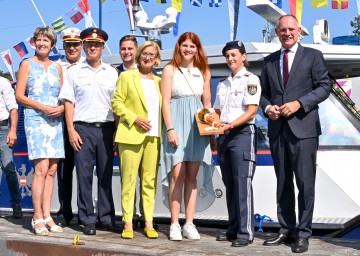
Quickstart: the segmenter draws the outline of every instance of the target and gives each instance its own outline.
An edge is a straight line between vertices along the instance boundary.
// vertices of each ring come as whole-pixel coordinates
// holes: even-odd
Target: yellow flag
[[[178,11],[176,12],[181,12],[182,10],[182,0],[172,0],[171,3],[172,7],[176,9]]]
[[[328,0],[311,0],[311,4],[312,8],[319,8],[328,6]]]

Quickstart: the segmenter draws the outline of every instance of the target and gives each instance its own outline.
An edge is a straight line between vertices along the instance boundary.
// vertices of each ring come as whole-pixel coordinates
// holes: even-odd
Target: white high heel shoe
[[[46,227],[36,228],[35,229],[35,225],[39,224],[40,223],[44,223],[44,220],[43,219],[39,219],[35,220],[33,218],[31,222],[32,228],[32,230],[35,235],[47,236],[49,235],[48,230]]]
[[[50,227],[47,223],[51,221],[53,221],[52,217],[50,216],[45,219],[44,220],[46,226],[49,231],[59,233],[63,232],[63,229],[59,226],[55,224],[56,225],[51,226]]]

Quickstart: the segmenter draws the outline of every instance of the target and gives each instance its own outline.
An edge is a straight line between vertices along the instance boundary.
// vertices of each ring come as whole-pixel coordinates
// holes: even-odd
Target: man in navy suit
[[[280,17],[276,29],[276,33],[281,43],[281,49],[271,54],[264,59],[264,64],[261,75],[262,94],[260,102],[261,107],[268,118],[268,134],[270,142],[270,148],[274,164],[277,181],[277,206],[278,220],[281,227],[276,238],[264,241],[264,245],[273,246],[285,243],[294,242],[292,251],[299,253],[308,251],[308,240],[312,232],[311,228],[315,196],[316,156],[321,132],[320,122],[318,112],[318,104],[328,98],[331,90],[328,73],[322,53],[317,50],[301,46],[298,41],[302,29],[293,15],[285,15]],[[294,174],[299,192],[298,197],[298,226],[296,226],[295,195],[293,180]]]

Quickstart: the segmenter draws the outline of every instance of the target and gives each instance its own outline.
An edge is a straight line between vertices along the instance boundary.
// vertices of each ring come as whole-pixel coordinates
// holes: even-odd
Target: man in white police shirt
[[[73,218],[72,205],[71,206],[72,198],[73,170],[74,168],[74,151],[70,143],[68,133],[66,127],[66,121],[65,119],[64,136],[65,158],[59,161],[57,172],[58,188],[58,195],[60,207],[59,211],[57,213],[57,224],[63,227],[68,225]],[[62,66],[63,76],[65,79],[68,68],[72,65],[85,60],[85,58],[81,56],[82,48],[82,40],[80,37],[81,30],[72,27],[64,29],[59,36],[63,42],[63,48],[65,52],[65,56],[58,60],[58,63]]]
[[[115,212],[112,193],[113,157],[114,155],[113,149],[114,117],[112,111],[111,104],[118,76],[116,69],[109,65],[102,62],[101,57],[104,50],[104,45],[108,37],[107,33],[101,29],[97,28],[88,28],[81,32],[80,36],[83,41],[83,48],[86,55],[86,60],[70,67],[67,72],[62,90],[59,96],[60,99],[65,101],[65,114],[70,142],[75,151],[75,163],[78,182],[78,210],[79,218],[84,227],[83,233],[86,235],[96,235],[96,225],[108,230],[112,229],[115,222]],[[94,160],[96,161],[96,169],[98,181],[98,212],[94,211],[92,191],[93,170]]]

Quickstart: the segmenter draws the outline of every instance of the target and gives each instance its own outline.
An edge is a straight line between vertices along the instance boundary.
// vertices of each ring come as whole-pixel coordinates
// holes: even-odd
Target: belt
[[[114,122],[99,122],[89,123],[80,121],[77,121],[73,123],[76,124],[80,124],[86,126],[97,128],[113,128],[114,126]]]
[[[0,122],[0,126],[8,126],[8,119],[6,119],[1,121]]]

